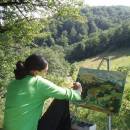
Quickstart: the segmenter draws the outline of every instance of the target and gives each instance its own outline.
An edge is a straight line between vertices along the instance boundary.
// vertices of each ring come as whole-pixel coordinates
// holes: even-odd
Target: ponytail
[[[27,75],[26,70],[24,64],[24,62],[20,61],[19,60],[16,64],[16,69],[14,70],[15,78],[17,79],[21,79],[25,77]]]

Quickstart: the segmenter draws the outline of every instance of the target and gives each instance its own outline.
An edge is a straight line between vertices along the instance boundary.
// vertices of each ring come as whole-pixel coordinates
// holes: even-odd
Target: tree
[[[63,31],[61,37],[60,38],[59,45],[66,46],[67,46],[69,41],[67,36],[66,32]]]
[[[91,19],[88,23],[89,30],[87,31],[90,33],[96,32],[98,28],[97,27],[94,21],[92,20]]]
[[[77,40],[76,39],[77,32],[74,27],[72,27],[70,33],[69,38],[70,36],[71,43],[73,43]]]

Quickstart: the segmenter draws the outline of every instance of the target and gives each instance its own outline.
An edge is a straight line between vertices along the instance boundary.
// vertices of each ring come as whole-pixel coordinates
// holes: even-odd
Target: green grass
[[[115,68],[123,66],[130,66],[130,48],[126,48],[128,49],[119,49],[115,51],[111,52],[103,53],[97,56],[89,58],[78,63],[78,66],[83,67],[93,68],[97,68],[103,57],[107,57],[109,56],[111,60],[111,70],[115,70]],[[104,62],[101,68],[101,69],[105,69],[107,65],[106,62]]]

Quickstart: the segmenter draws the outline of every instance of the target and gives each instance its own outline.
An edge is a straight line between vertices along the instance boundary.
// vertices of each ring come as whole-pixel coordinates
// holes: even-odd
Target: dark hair
[[[15,78],[17,79],[21,79],[25,77],[27,75],[31,75],[31,71],[33,70],[37,70],[40,71],[46,68],[48,63],[41,55],[33,54],[29,56],[25,61],[26,62],[18,61],[16,64],[16,69],[14,70]]]

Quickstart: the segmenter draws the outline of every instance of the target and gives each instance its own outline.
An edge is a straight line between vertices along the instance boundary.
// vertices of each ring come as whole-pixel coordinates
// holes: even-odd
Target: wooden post
[[[110,57],[104,57],[101,61],[97,69],[101,69],[100,68],[103,63],[105,59],[107,63],[107,71],[110,71],[110,66],[111,68],[110,63]],[[109,114],[106,116],[108,117],[107,130],[112,130],[112,116],[113,115]]]

